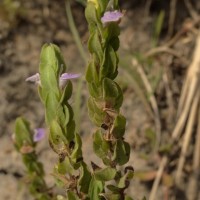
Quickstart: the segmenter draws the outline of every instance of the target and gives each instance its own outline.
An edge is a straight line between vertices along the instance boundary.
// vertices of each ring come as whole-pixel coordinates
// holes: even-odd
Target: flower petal
[[[34,131],[33,141],[36,142],[37,142],[43,139],[45,135],[45,129],[43,128],[36,128]]]
[[[62,90],[66,85],[68,80],[77,78],[81,76],[81,74],[75,74],[67,73],[63,73],[60,77],[59,82],[59,86]]]
[[[26,79],[25,81],[32,82],[38,84],[40,84],[40,77],[39,73],[37,73],[27,78]]]
[[[124,15],[123,13],[117,10],[113,11],[109,11],[105,12],[102,18],[101,19],[102,22],[105,26],[107,23],[114,22],[119,22],[120,20]]]
[[[81,74],[77,74],[67,73],[63,73],[60,77],[61,80],[67,80],[77,78],[81,76]]]

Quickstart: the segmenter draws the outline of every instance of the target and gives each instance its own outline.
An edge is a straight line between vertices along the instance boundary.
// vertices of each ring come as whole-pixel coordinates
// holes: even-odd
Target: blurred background
[[[129,164],[134,167],[135,175],[128,192],[135,200],[141,200],[144,196],[151,200],[200,200],[200,92],[199,88],[200,82],[200,37],[199,33],[200,19],[200,0],[120,0],[121,9],[125,11],[125,15],[120,24],[121,29],[119,54],[120,60],[117,80],[124,92],[124,102],[121,110],[127,119],[126,141],[130,143],[132,150]],[[92,134],[95,128],[90,121],[87,112],[87,105],[88,93],[84,77],[87,61],[90,57],[87,50],[87,40],[89,35],[84,14],[85,0],[37,0],[33,1],[27,0],[0,0],[0,146],[0,200],[31,200],[26,184],[25,171],[20,155],[16,152],[13,146],[12,137],[16,117],[23,116],[32,123],[32,128],[44,127],[44,112],[43,107],[39,99],[36,86],[24,81],[27,77],[38,72],[40,50],[44,43],[56,43],[61,49],[68,67],[67,72],[83,74],[83,79],[73,81],[74,88],[73,97],[71,103],[75,110],[75,119],[80,124],[79,131],[83,139],[83,150],[87,163],[94,162],[100,162],[92,152]],[[53,187],[53,178],[50,174],[53,167],[52,163],[56,163],[56,156],[49,148],[46,138],[38,144],[38,152],[47,172],[46,181]],[[76,36],[75,31],[78,31],[80,38]]]

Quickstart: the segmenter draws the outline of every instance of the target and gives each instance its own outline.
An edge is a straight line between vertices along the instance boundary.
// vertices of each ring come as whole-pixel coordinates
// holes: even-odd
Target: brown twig
[[[168,25],[168,29],[167,38],[170,38],[172,35],[174,30],[174,26],[176,15],[176,8],[177,0],[171,0],[170,3],[170,12]]]
[[[184,0],[186,6],[191,16],[195,21],[198,20],[199,16],[198,14],[193,7],[190,1],[188,0]]]

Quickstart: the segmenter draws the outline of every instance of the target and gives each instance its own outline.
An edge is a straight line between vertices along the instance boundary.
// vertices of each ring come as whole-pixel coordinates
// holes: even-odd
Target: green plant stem
[[[77,46],[81,56],[85,63],[86,65],[87,63],[87,55],[85,53],[80,37],[74,21],[74,19],[71,11],[70,0],[65,0],[65,4],[67,17],[69,23],[69,27],[71,31],[75,42]]]
[[[77,47],[83,60],[84,60],[85,65],[87,65],[87,60],[88,58],[85,52],[82,44],[81,39],[75,24],[73,16],[71,10],[70,0],[65,0],[66,10],[67,18],[69,23],[69,27],[72,34]],[[76,127],[76,131],[79,131],[80,127],[80,108],[81,100],[80,102],[81,96],[81,90],[83,86],[83,78],[80,78],[78,82],[78,86],[77,91],[75,97],[75,104],[74,108],[75,120],[77,125]]]

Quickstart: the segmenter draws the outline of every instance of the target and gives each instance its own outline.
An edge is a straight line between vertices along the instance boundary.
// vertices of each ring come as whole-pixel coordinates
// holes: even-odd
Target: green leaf
[[[46,121],[48,124],[49,126],[51,122],[51,121],[56,118],[57,110],[58,105],[59,107],[59,100],[57,95],[54,95],[56,94],[52,92],[48,92],[46,95],[45,104],[45,115]]]
[[[108,4],[109,0],[103,0],[105,1],[99,0],[98,1],[98,3],[100,7],[101,13],[105,12],[106,8]]]
[[[70,157],[73,163],[76,164],[80,162],[81,160],[82,162],[82,142],[79,134],[75,134],[75,142],[74,140],[75,145],[71,154]]]
[[[115,145],[114,154],[113,158],[119,165],[123,165],[128,162],[130,155],[130,147],[128,143],[120,139],[118,140],[117,141]]]
[[[43,188],[44,190],[48,188],[45,188],[45,184],[43,179],[39,176],[32,176],[34,175],[30,176],[31,181],[29,189],[32,194],[36,197],[38,196],[42,197],[41,196],[40,190],[41,192]]]
[[[63,132],[60,126],[57,121],[53,120],[51,123],[50,128],[50,135],[52,140],[54,144],[58,145],[64,142],[66,144],[68,144],[68,142],[64,136]]]
[[[100,98],[102,95],[102,91],[101,93],[102,90],[100,85],[96,85],[96,84],[92,82],[93,83],[88,83],[88,89],[91,96],[95,98]]]
[[[117,116],[114,121],[113,125],[113,129],[111,130],[113,135],[116,137],[114,138],[122,138],[124,136],[126,123],[126,118],[122,115],[117,115]]]
[[[66,137],[68,141],[72,141],[74,139],[75,125],[75,121],[74,120],[70,120],[70,121],[67,126],[67,128],[65,136]],[[72,118],[70,115],[70,119]]]
[[[125,198],[125,200],[135,200],[129,196],[126,195]]]
[[[59,95],[59,78],[60,74],[64,71],[66,67],[62,56],[60,50],[57,45],[51,44],[45,44],[44,46],[43,44],[42,50],[40,56],[40,67],[39,65],[40,76],[42,87],[42,89],[46,91],[47,92],[51,91],[56,94]]]
[[[54,120],[50,125],[49,142],[50,145],[55,152],[59,154],[64,151],[66,150],[66,146],[68,143],[67,139],[65,137],[59,124]]]
[[[67,196],[68,200],[80,200],[78,196],[71,190],[68,190],[67,192]]]
[[[100,78],[101,80],[106,77],[112,79],[114,79],[117,74],[117,69],[118,59],[116,54],[112,47],[109,45],[105,48],[104,52],[102,64],[100,68]]]
[[[103,81],[103,98],[105,99],[109,99],[118,97],[119,93],[117,85],[114,81],[108,78],[104,78]]]
[[[47,194],[39,194],[41,195],[39,199],[37,200],[51,200],[51,197]]]
[[[155,47],[157,45],[159,38],[164,22],[165,15],[165,11],[163,10],[162,9],[157,17],[156,21],[154,27],[155,25],[153,40],[153,46]]]
[[[66,175],[64,174],[68,173],[72,175],[74,171],[73,165],[72,167],[70,160],[69,161],[69,157],[66,156],[64,160],[65,161],[63,161],[59,163],[58,164],[56,168],[57,168],[57,172],[60,174]]]
[[[23,161],[26,166],[27,169],[29,173],[36,173],[38,177],[39,175],[40,177],[41,178],[44,174],[43,167],[42,163],[38,162],[37,159],[37,155],[35,153],[32,153],[28,154],[23,154]]]
[[[108,104],[110,105],[117,110],[118,109],[121,107],[123,100],[123,95],[121,89],[117,83],[110,79],[106,78],[104,78],[103,81],[103,98],[107,103]]]
[[[114,193],[119,193],[121,189],[116,186],[112,185],[107,185],[107,188]]]
[[[87,69],[86,74],[86,78],[87,82],[92,83],[92,82],[97,83],[99,82],[98,74],[97,69],[97,67],[94,62],[95,61],[91,61],[88,66]]]
[[[109,167],[102,169],[97,169],[94,173],[94,175],[96,179],[104,182],[107,181],[113,180],[115,176],[117,171],[116,170],[116,169]]]
[[[118,37],[120,34],[120,29],[118,24],[116,23],[110,23],[108,27],[107,26],[108,31],[107,29],[108,33],[108,39],[113,39],[111,38]]]
[[[62,122],[62,125],[65,127],[68,123],[70,120],[70,116],[71,118],[69,108],[65,105],[63,106],[64,110],[64,114],[65,118]]]
[[[112,37],[109,42],[112,47],[114,51],[117,51],[119,47],[120,43],[118,36],[114,36],[116,37]]]
[[[40,63],[40,70],[41,68],[40,72],[41,86],[44,91],[44,92],[48,93],[50,91],[58,95],[59,95],[59,74],[54,71],[53,66],[54,63],[50,64],[49,62],[48,64]],[[45,69],[43,69],[43,65],[45,65]]]
[[[89,190],[88,194],[91,200],[101,200],[101,197],[99,195],[103,190],[104,189],[104,185],[102,181],[97,180],[93,177],[92,177],[89,188]]]
[[[69,80],[67,83],[67,84],[64,89],[60,100],[60,103],[64,103],[68,101],[70,98],[72,94],[72,89],[73,89],[71,81]]]
[[[106,115],[106,113],[96,105],[96,102],[91,96],[88,101],[88,110],[89,116],[92,122],[96,124],[96,125],[100,127],[103,123]]]
[[[103,139],[103,135],[101,131],[102,130],[98,130],[94,133],[93,138],[93,147],[94,151],[98,157],[100,157],[103,161],[105,165],[109,165],[110,161],[107,156],[109,152],[109,143]]]
[[[92,53],[93,53],[97,55],[98,57],[98,62],[102,60],[103,56],[103,51],[100,38],[99,32],[96,28],[93,33],[91,35],[88,42],[88,48],[91,54]]]
[[[120,29],[118,25],[119,24],[113,23],[111,23],[105,27],[103,31],[103,38],[106,38],[106,42],[105,47],[107,44],[111,44],[116,52],[117,48],[118,50],[119,41],[118,37],[120,33]],[[115,45],[114,41],[115,39],[116,43]]]
[[[109,1],[108,6],[107,4],[106,10],[119,10],[119,5],[118,0],[113,0]]]
[[[88,169],[86,164],[84,163],[83,162],[80,168],[80,177],[78,181],[78,185],[80,186],[80,191],[84,193],[88,193],[90,183],[91,179],[91,175],[89,170]]]
[[[128,187],[129,185],[130,180],[133,178],[134,173],[133,169],[131,169],[129,168],[126,172],[124,176],[121,177],[118,183],[118,187],[124,189]]]
[[[121,200],[122,199],[120,194],[104,193],[102,193],[99,195],[103,197],[107,200]]]
[[[30,129],[30,125],[29,122],[22,118],[17,118],[15,122],[15,145],[17,150],[19,151],[24,144],[32,146],[34,146],[33,139],[33,135]]]
[[[91,2],[89,2],[88,1],[87,6],[85,10],[85,16],[89,24],[95,24],[99,23],[99,19],[98,19],[96,11],[95,4]]]

